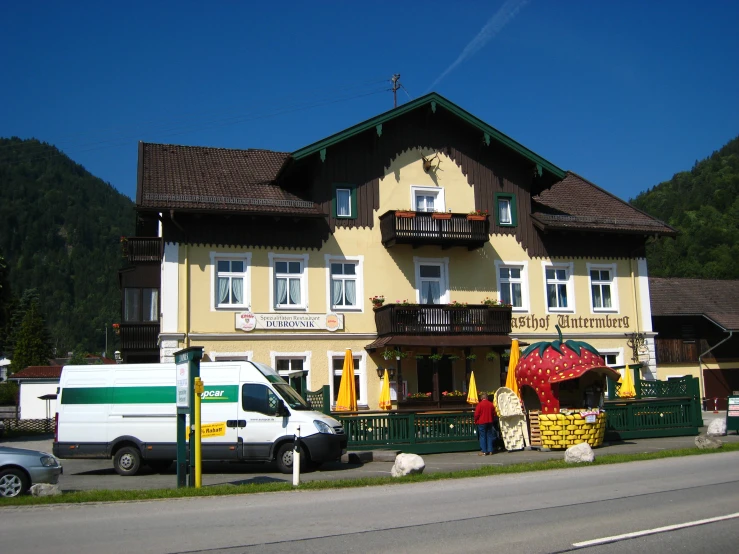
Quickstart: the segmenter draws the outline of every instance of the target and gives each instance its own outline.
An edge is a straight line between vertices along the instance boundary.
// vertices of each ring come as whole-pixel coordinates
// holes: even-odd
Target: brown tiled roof
[[[650,277],[649,282],[652,316],[675,316],[700,315],[705,316],[726,330],[739,330],[739,280],[716,280],[673,278],[660,278]]]
[[[678,231],[636,208],[574,173],[568,172],[565,178],[533,198],[532,217],[539,227],[549,230],[593,230],[605,232],[670,236],[676,235]]]
[[[30,366],[9,376],[9,379],[60,379],[62,370],[62,366]]]
[[[245,150],[144,143],[140,143],[139,158],[139,181],[137,195],[138,208],[232,212],[275,213],[302,215],[320,215],[320,211],[313,201],[302,199],[275,184],[275,180],[290,157],[289,153],[252,149]]]

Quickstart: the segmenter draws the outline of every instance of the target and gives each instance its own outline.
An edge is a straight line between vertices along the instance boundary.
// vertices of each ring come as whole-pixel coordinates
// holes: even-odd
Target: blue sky
[[[571,169],[626,200],[694,164],[739,134],[739,32],[739,2],[546,0],[442,1],[416,2],[144,2],[5,2],[0,9],[0,136],[34,137],[52,144],[130,197],[135,195],[137,141],[291,151],[392,108],[389,77],[401,73],[400,103],[434,90],[564,169]]]

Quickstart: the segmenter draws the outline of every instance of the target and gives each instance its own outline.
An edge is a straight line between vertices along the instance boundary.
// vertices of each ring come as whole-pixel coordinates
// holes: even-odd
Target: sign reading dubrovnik
[[[276,331],[326,330],[332,332],[343,328],[343,315],[334,313],[320,314],[290,314],[268,313],[236,312],[235,317],[235,328],[249,333],[255,329]]]
[[[548,330],[556,323],[563,329],[586,329],[591,330],[596,329],[605,330],[628,329],[630,321],[629,316],[614,317],[610,315],[596,317],[588,316],[581,316],[566,314],[557,315],[555,320],[553,315],[550,314],[542,317],[538,317],[535,314],[526,316],[513,316],[511,322],[512,329],[523,329],[531,331]]]

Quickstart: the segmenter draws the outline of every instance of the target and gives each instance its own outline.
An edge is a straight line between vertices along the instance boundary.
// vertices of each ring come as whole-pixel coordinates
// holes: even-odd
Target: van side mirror
[[[276,407],[276,415],[279,416],[283,417],[291,415],[285,404],[283,400],[279,400]]]

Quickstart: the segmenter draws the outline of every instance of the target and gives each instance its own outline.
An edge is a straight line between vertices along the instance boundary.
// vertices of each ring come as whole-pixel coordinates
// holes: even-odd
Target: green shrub
[[[17,400],[19,391],[19,385],[14,381],[9,381],[4,383],[0,383],[0,405],[6,406],[11,405],[15,406],[17,404]]]

